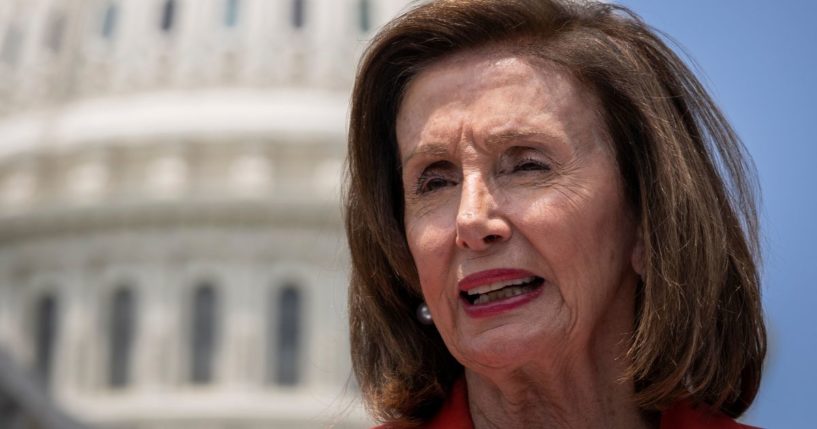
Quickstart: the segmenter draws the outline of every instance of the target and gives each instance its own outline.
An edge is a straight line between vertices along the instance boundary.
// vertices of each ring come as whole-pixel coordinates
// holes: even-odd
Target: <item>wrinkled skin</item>
[[[550,424],[556,427],[646,427],[646,422],[632,403],[632,383],[620,380],[626,371],[625,350],[633,322],[635,289],[641,262],[641,246],[631,209],[628,205],[612,146],[593,94],[556,66],[498,48],[482,48],[443,59],[421,72],[409,85],[398,114],[396,131],[401,160],[405,200],[404,221],[408,244],[418,270],[422,292],[432,314],[435,325],[452,355],[465,366],[472,415],[477,427],[532,427]],[[467,314],[457,283],[466,276],[498,267],[523,270],[545,279],[537,296],[520,306],[486,318]]]

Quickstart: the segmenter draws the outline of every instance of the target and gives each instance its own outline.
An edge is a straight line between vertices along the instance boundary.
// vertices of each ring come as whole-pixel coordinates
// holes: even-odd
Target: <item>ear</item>
[[[636,235],[631,258],[631,264],[634,270],[639,276],[643,278],[645,270],[645,254],[643,235],[641,226],[640,224],[636,226]]]

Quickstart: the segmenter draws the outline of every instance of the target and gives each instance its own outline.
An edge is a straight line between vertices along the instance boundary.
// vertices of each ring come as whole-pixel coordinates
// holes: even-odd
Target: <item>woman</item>
[[[368,407],[387,427],[474,428],[621,428],[742,427],[733,421],[749,407],[758,389],[765,350],[765,334],[759,298],[757,225],[750,164],[736,135],[691,72],[636,16],[618,5],[550,0],[447,0],[420,5],[382,29],[363,58],[354,90],[351,115],[346,220],[353,265],[350,294],[350,323],[354,369]]]

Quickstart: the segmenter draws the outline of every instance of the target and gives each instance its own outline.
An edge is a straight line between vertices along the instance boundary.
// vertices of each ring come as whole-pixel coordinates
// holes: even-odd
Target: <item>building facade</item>
[[[358,403],[350,374],[345,316],[348,263],[339,204],[349,94],[359,53],[375,28],[407,4],[399,0],[8,0],[0,2],[0,347],[25,368],[65,411],[90,425],[115,428],[264,428],[365,427],[368,423]]]

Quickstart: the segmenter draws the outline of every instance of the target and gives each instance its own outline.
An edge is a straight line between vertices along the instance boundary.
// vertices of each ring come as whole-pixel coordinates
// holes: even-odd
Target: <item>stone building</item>
[[[349,92],[361,47],[375,27],[405,6],[404,0],[0,0],[0,345],[63,409],[90,426],[120,428],[249,428],[366,427],[367,421],[356,400],[350,374],[344,314],[348,259],[338,203]]]

